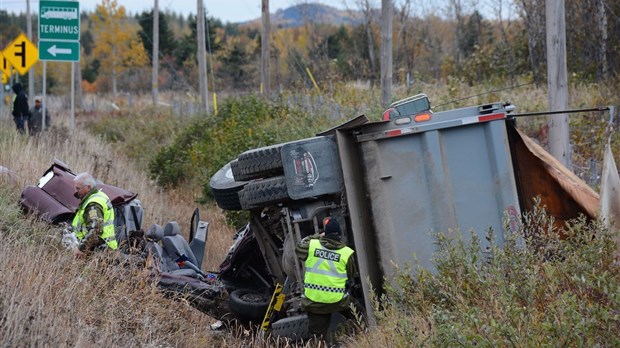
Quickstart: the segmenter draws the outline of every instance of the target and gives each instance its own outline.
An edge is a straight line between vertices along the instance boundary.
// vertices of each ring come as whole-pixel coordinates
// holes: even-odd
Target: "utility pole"
[[[153,36],[152,59],[152,89],[153,107],[157,109],[158,95],[158,68],[159,60],[158,62],[159,48],[159,17],[158,0],[154,0],[153,21]]]
[[[207,71],[206,64],[205,32],[205,16],[203,0],[198,0],[197,13],[197,34],[198,46],[197,55],[199,66],[199,81],[201,101],[201,105],[206,114],[209,114],[208,91]]]
[[[564,0],[546,0],[546,30],[547,58],[549,105],[549,111],[559,111],[568,109],[568,95],[567,76],[566,53],[566,36]],[[549,149],[551,154],[558,160],[568,168],[572,170],[568,117],[566,114],[548,116],[549,132]]]
[[[261,91],[264,95],[269,96],[270,94],[270,66],[269,68],[270,60],[270,27],[269,0],[262,0],[262,23],[261,46]]]
[[[33,100],[35,92],[34,79],[35,75],[34,68],[31,68],[28,74],[28,97]],[[30,7],[30,0],[26,0],[27,7],[27,11],[26,15],[27,23],[27,35],[28,39],[32,42],[32,18]]]
[[[381,86],[382,94],[381,103],[384,108],[390,105],[392,97],[392,43],[393,39],[392,30],[393,8],[392,0],[382,0],[381,25],[381,35],[382,39],[381,44]]]

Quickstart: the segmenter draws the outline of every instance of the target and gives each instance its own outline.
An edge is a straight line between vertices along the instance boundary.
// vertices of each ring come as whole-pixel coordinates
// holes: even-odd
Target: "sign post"
[[[10,65],[9,63],[3,55],[3,52],[0,51],[0,75],[2,79],[2,83],[4,84],[8,83],[11,71],[10,70]]]

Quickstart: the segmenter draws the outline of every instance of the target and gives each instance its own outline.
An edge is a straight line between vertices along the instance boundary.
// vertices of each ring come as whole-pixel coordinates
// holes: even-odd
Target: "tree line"
[[[544,85],[546,69],[544,0],[494,0],[490,2],[497,11],[493,17],[483,15],[472,0],[450,0],[442,7],[419,11],[420,0],[406,0],[395,3],[393,21],[393,72],[395,84],[414,84],[418,81],[433,82],[454,79],[471,84],[486,82],[508,85],[520,77]],[[299,4],[303,19],[297,26],[283,26],[272,22],[270,44],[271,90],[313,88],[309,72],[323,90],[328,90],[333,84],[360,81],[376,85],[380,78],[380,10],[369,0],[358,0],[351,13],[362,18],[357,24],[333,25],[313,18],[311,11],[304,11],[305,4]],[[82,86],[86,92],[149,91],[153,33],[153,11],[131,15],[114,0],[102,0],[93,12],[82,12],[81,54],[80,67]],[[568,72],[571,79],[590,83],[616,78],[620,70],[620,2],[609,0],[566,0],[566,32]],[[260,82],[260,20],[243,24],[226,23],[206,13],[206,37],[209,91],[232,93],[258,90]],[[159,13],[159,91],[176,90],[193,93],[198,89],[198,78],[196,17],[192,15],[186,17],[172,12]],[[27,16],[0,11],[0,46],[4,47],[20,32],[25,32]],[[58,63],[58,69],[48,69],[48,86],[50,93],[64,93],[67,68]],[[515,12],[498,11],[510,4]],[[33,42],[38,42],[35,28]],[[33,27],[38,23],[34,16]]]

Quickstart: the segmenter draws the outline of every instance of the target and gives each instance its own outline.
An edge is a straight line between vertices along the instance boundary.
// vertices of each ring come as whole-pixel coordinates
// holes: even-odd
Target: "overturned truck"
[[[589,218],[597,218],[598,194],[515,127],[513,105],[494,103],[433,113],[426,95],[418,95],[392,104],[379,122],[371,122],[363,115],[311,138],[246,151],[221,169],[210,181],[217,202],[223,209],[250,211],[250,220],[235,242],[252,246],[247,250],[244,283],[249,286],[234,289],[244,296],[230,297],[232,314],[260,323],[275,336],[307,336],[307,319],[300,309],[300,297],[303,291],[303,265],[295,258],[294,247],[303,237],[320,232],[324,216],[336,218],[344,228],[344,241],[354,249],[359,273],[350,291],[361,304],[368,320],[372,322],[371,289],[382,289],[383,281],[392,275],[394,265],[415,264],[433,270],[432,256],[435,251],[433,232],[453,234],[472,230],[480,236],[482,251],[490,242],[483,237],[492,228],[498,245],[502,245],[505,217],[512,232],[519,226],[521,213],[531,209],[537,196],[558,224],[582,214]],[[266,303],[272,293],[284,295],[274,296],[271,307]],[[463,233],[465,240],[471,235]]]
[[[273,336],[303,338],[308,336],[307,318],[300,307],[303,290],[303,266],[295,257],[295,246],[302,238],[321,232],[323,219],[328,216],[337,219],[343,228],[343,240],[354,249],[359,277],[352,281],[349,291],[361,306],[367,320],[372,323],[371,289],[381,290],[385,279],[390,279],[394,265],[415,264],[433,270],[434,232],[450,234],[473,231],[478,234],[484,251],[486,230],[493,229],[497,244],[503,244],[505,219],[509,220],[509,233],[517,228],[523,212],[530,210],[536,196],[559,224],[581,214],[596,219],[599,195],[515,127],[513,105],[494,103],[433,113],[426,95],[418,95],[395,103],[385,112],[382,121],[372,122],[362,115],[310,138],[246,151],[220,169],[211,179],[210,185],[217,204],[224,210],[249,212],[249,222],[237,232],[225,258],[215,272],[205,272],[200,269],[207,239],[208,223],[201,221],[197,210],[192,218],[189,242],[182,238],[177,224],[171,221],[164,226],[152,225],[145,230],[143,252],[154,257],[160,288],[187,295],[196,308],[223,321],[234,320],[258,324]],[[54,223],[70,219],[77,205],[70,194],[73,175],[64,163],[57,161],[36,185],[27,187],[22,194],[22,206]],[[121,218],[117,225],[117,239],[128,239],[141,226],[140,206],[135,194],[123,190],[109,193]],[[466,240],[471,234],[462,233]]]

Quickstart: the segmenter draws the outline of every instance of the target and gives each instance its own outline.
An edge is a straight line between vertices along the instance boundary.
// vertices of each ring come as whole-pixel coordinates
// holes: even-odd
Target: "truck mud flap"
[[[283,171],[282,167],[281,149],[284,144],[277,144],[271,146],[250,150],[239,155],[237,161],[231,163],[232,172],[235,180],[240,181],[248,181],[254,179],[263,178],[277,175],[281,175]]]
[[[285,177],[281,176],[282,177],[277,177],[254,181],[247,184],[239,194],[240,203],[243,209],[249,210],[249,209],[265,207],[286,201],[290,199],[288,193]]]

